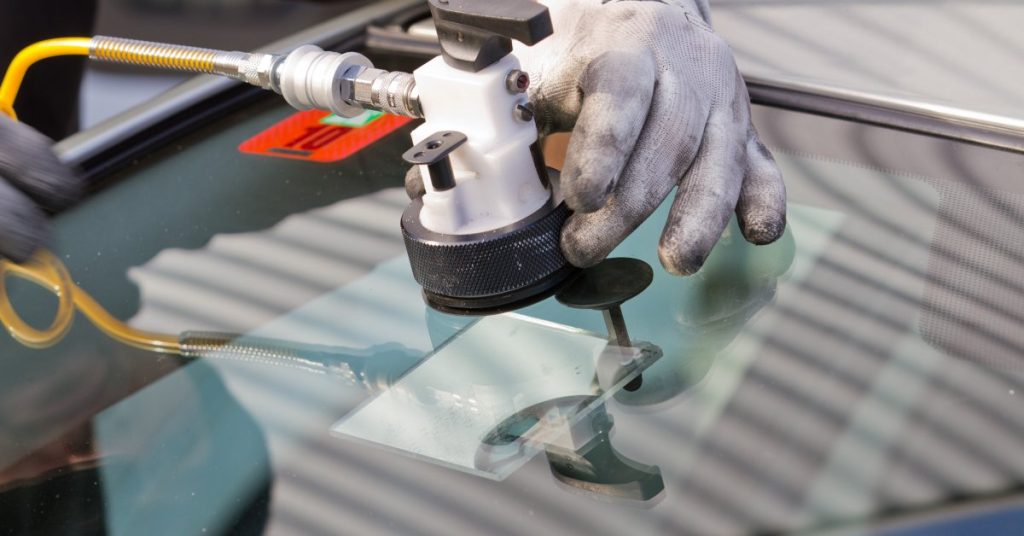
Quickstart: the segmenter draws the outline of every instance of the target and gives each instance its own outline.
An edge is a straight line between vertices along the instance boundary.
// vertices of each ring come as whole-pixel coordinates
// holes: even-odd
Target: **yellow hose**
[[[137,330],[115,318],[82,289],[73,283],[65,265],[49,251],[39,251],[25,264],[16,264],[0,258],[0,321],[15,340],[28,347],[37,348],[49,347],[59,342],[71,328],[75,308],[82,312],[97,328],[121,343],[146,350],[164,353],[180,353],[181,347],[177,337]],[[0,88],[0,111],[16,119],[13,104],[28,68],[40,60],[56,56],[75,55],[89,55],[92,40],[88,38],[58,38],[35,43],[20,51],[8,68]],[[54,293],[59,298],[58,309],[50,326],[42,330],[32,327],[17,314],[7,294],[5,282],[8,275],[33,282]]]
[[[141,349],[165,353],[178,353],[180,349],[178,337],[142,331],[132,328],[114,317],[100,305],[87,293],[71,281],[67,269],[57,257],[46,251],[39,251],[28,262],[19,265],[6,260],[0,260],[0,320],[14,339],[26,346],[34,348],[46,348],[58,343],[70,329],[75,307],[102,331],[121,343]],[[3,284],[8,276],[21,278],[39,285],[55,294],[59,301],[57,311],[49,328],[39,330],[26,323],[14,310]]]
[[[44,59],[59,56],[80,55],[89,56],[92,39],[85,37],[64,37],[37,42],[23,49],[17,54],[8,67],[0,88],[0,111],[16,119],[13,104],[28,69],[37,62]]]

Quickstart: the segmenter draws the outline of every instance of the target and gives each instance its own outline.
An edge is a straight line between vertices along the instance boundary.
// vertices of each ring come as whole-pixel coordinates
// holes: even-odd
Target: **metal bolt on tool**
[[[509,72],[506,78],[506,87],[509,92],[513,94],[518,94],[526,92],[530,84],[530,79],[528,73],[517,69],[514,69]]]

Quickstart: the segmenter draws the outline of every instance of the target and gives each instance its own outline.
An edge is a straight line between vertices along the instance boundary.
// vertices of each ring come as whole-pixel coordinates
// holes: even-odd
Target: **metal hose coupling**
[[[414,78],[412,74],[395,71],[388,71],[372,68],[368,68],[360,71],[353,80],[353,99],[356,103],[393,114],[414,117],[423,117],[418,94]]]
[[[328,109],[341,116],[350,117],[360,114],[366,107],[392,114],[413,117],[422,117],[419,97],[413,76],[407,73],[386,71],[374,68],[369,59],[362,55],[354,52],[341,53],[323,50],[313,45],[308,45],[297,48],[287,55],[278,70],[279,91],[292,106],[301,109]]]

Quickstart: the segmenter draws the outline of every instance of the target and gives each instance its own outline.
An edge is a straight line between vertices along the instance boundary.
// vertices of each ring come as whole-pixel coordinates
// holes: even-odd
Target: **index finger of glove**
[[[31,199],[4,180],[0,177],[0,258],[6,258],[19,263],[27,260],[36,249],[42,245],[47,236],[48,224],[47,218]]]
[[[648,53],[641,51],[609,51],[600,55],[589,64],[580,81],[583,100],[567,151],[565,164],[561,174],[563,191],[567,205],[577,212],[594,212],[605,204],[636,145],[638,137],[647,119],[656,80],[656,63]]]
[[[0,174],[12,185],[23,192],[40,206],[51,211],[56,211],[67,207],[79,198],[82,190],[81,178],[68,166],[59,160],[52,150],[52,140],[28,126],[2,116],[0,120]]]
[[[700,100],[693,90],[677,78],[667,77],[657,83],[648,117],[635,146],[612,194],[605,206],[595,212],[574,214],[567,220],[562,232],[562,250],[568,262],[581,267],[591,266],[602,260],[655,210],[675,186],[684,169],[693,159],[700,144],[702,128],[707,118],[706,111],[697,104]]]

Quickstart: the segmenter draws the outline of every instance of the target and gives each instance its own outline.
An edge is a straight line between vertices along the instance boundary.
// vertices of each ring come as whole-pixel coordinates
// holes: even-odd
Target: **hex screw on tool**
[[[529,75],[525,72],[517,69],[510,71],[506,77],[506,88],[511,94],[518,94],[525,93],[529,87],[530,83]]]
[[[653,279],[653,269],[646,263],[638,259],[628,258],[607,259],[596,265],[582,270],[556,294],[556,299],[562,304],[572,308],[601,310],[607,327],[609,340],[620,347],[631,347],[632,345],[621,309],[622,304],[640,293],[650,285]],[[642,384],[642,374],[638,376],[623,388],[629,391],[636,391]]]

